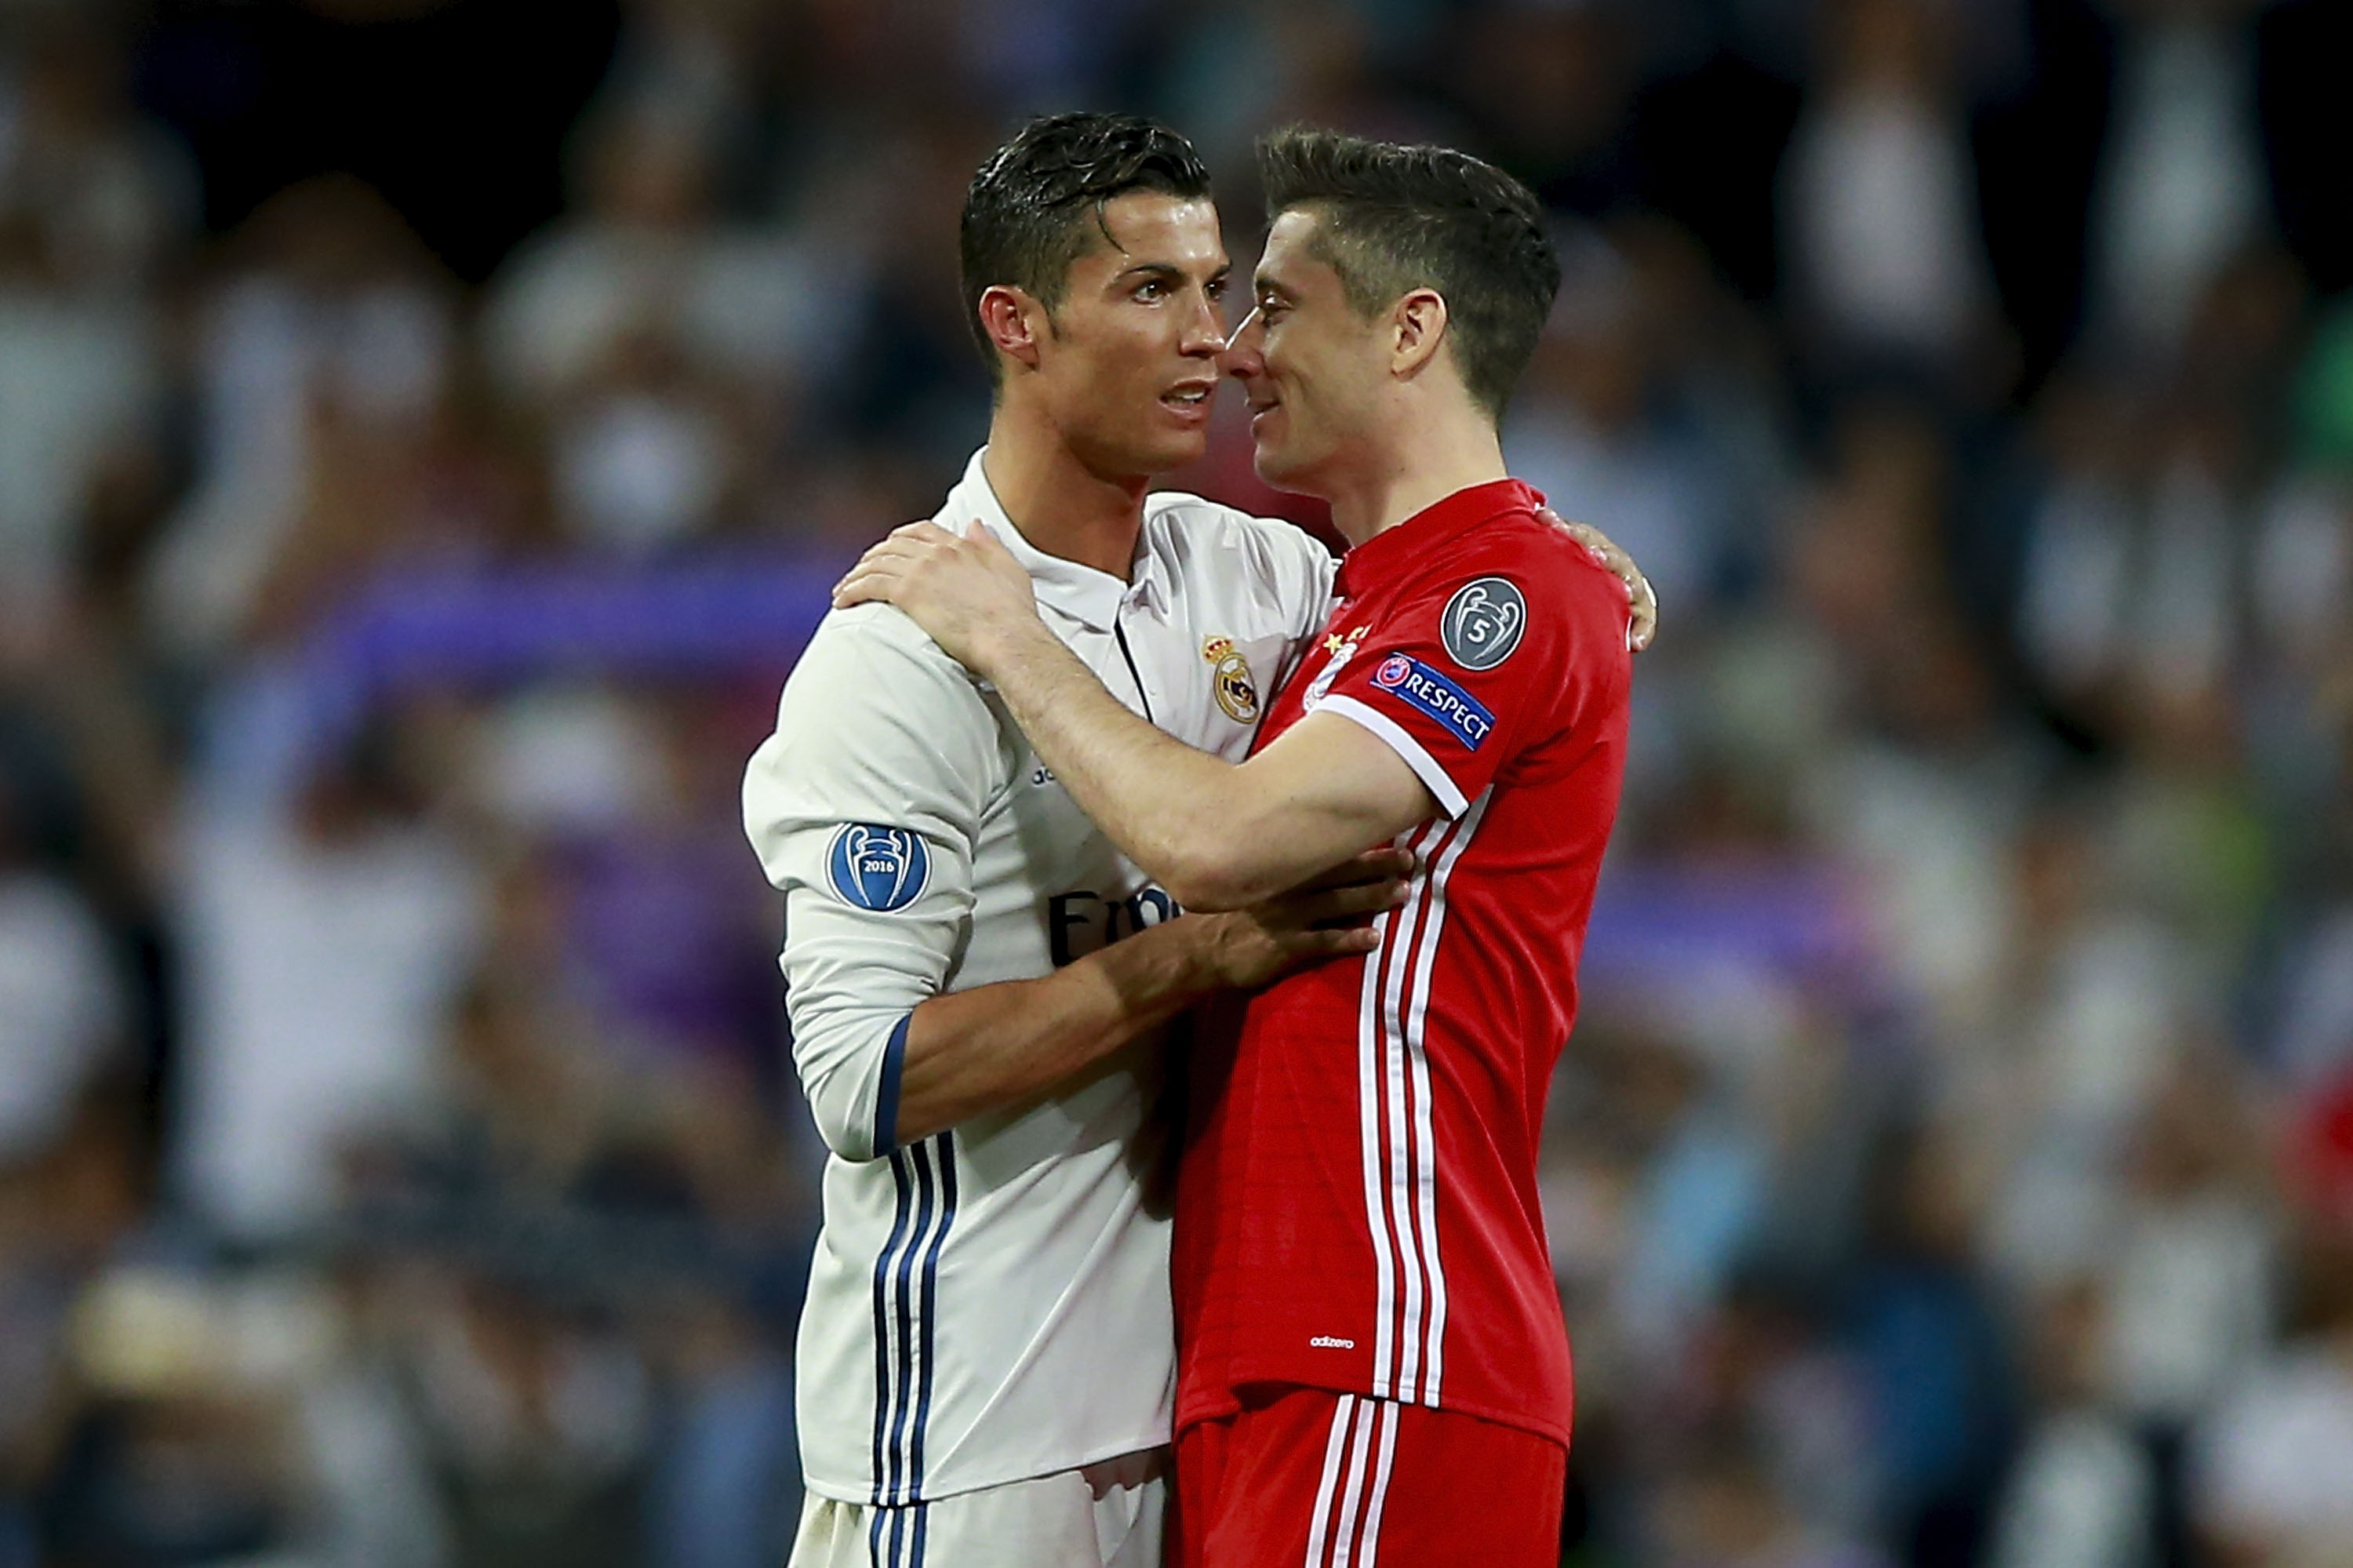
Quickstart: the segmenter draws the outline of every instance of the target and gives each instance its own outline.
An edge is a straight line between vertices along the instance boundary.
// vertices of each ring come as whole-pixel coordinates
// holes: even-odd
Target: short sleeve
[[[1599,568],[1537,557],[1525,567],[1442,575],[1409,594],[1363,639],[1363,651],[1344,668],[1316,708],[1349,718],[1388,743],[1411,768],[1450,816],[1461,816],[1505,767],[1571,729],[1593,711],[1613,676],[1621,682],[1625,660],[1623,594],[1611,602]]]
[[[889,608],[874,605],[828,617],[784,686],[776,729],[751,758],[744,786],[744,827],[766,876],[786,897],[783,967],[797,1069],[826,1143],[847,1160],[879,1159],[893,1147],[898,1066],[909,1014],[944,986],[969,932],[975,835],[999,767],[994,718],[965,673]]]

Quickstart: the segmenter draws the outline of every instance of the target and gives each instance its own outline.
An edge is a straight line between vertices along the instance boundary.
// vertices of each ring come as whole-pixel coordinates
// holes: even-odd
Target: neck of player
[[[1461,490],[1508,477],[1494,423],[1467,399],[1407,397],[1395,404],[1377,440],[1366,445],[1364,461],[1333,478],[1325,487],[1335,527],[1354,546],[1396,526]]]
[[[1089,468],[1056,429],[1024,400],[1009,397],[999,400],[982,461],[988,483],[1010,520],[1031,547],[1128,581],[1132,578],[1148,476],[1106,478]]]

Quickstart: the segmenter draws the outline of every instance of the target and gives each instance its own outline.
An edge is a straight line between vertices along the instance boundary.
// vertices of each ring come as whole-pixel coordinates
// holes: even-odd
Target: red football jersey
[[[1546,1089],[1576,1012],[1576,969],[1621,785],[1630,678],[1625,590],[1578,545],[1534,516],[1542,498],[1517,481],[1465,489],[1357,547],[1344,559],[1328,632],[1289,676],[1257,737],[1261,747],[1317,708],[1359,722],[1397,750],[1440,800],[1444,812],[1405,838],[1421,862],[1406,905],[1384,916],[1377,952],[1296,972],[1250,1001],[1237,1033],[1203,1030],[1193,1058],[1190,1112],[1180,1169],[1173,1264],[1180,1369],[1177,1426],[1229,1414],[1249,1384],[1296,1384],[1458,1410],[1567,1441],[1573,1401],[1568,1346],[1540,1213],[1535,1171]]]

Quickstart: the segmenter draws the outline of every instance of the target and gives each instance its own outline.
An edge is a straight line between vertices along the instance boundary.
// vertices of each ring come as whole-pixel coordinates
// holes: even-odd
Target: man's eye
[[[1214,279],[1206,285],[1207,295],[1213,301],[1222,300],[1229,291],[1227,280],[1221,279]]]
[[[1141,302],[1151,302],[1165,297],[1166,291],[1166,285],[1156,280],[1141,283],[1134,291],[1134,297]]]

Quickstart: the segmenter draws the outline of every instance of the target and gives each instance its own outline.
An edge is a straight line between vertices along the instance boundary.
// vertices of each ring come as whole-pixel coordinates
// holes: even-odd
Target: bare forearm
[[[1240,766],[1176,741],[1126,710],[1052,633],[1040,627],[1011,633],[987,652],[987,675],[1043,760],[1096,826],[1187,907],[1197,910],[1233,910],[1266,898],[1429,819],[1437,804],[1409,766],[1387,744],[1344,718],[1311,715]]]
[[[985,1114],[1032,1101],[1221,987],[1202,925],[1181,920],[1145,930],[1039,980],[1003,982],[934,998],[917,1007],[910,1022],[902,1062],[895,1137],[906,1144]]]

